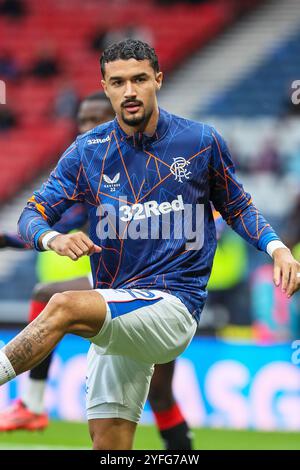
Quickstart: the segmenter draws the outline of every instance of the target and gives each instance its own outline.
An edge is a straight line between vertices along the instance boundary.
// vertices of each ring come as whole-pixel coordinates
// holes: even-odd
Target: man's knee
[[[93,450],[113,450],[112,444],[110,440],[102,436],[96,435],[98,436],[92,436]]]
[[[118,418],[109,418],[105,419],[89,420],[89,426],[90,434],[93,444],[93,450],[131,450],[133,446],[133,441],[136,428],[136,423]]]
[[[93,449],[94,450],[100,450],[104,451],[111,450],[130,450],[132,449],[132,445],[131,440],[123,438],[125,437],[121,435],[116,439],[112,439],[111,437],[107,436],[102,436],[97,434],[97,435],[92,437]]]
[[[52,296],[48,303],[48,309],[49,315],[54,316],[62,321],[66,326],[70,326],[77,320],[76,316],[76,312],[73,306],[73,297],[72,292],[66,292],[62,293],[57,293]]]
[[[104,450],[102,451],[111,450],[131,450],[133,445],[133,436],[128,436],[120,434],[117,436],[111,437],[113,436],[102,436],[98,434],[92,436],[93,450]]]

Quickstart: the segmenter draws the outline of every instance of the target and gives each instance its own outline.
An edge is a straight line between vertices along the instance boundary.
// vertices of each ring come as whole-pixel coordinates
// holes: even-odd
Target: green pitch
[[[201,429],[194,429],[194,444],[195,449],[214,449],[231,449],[235,450],[240,449],[287,449],[300,450],[300,433],[270,432],[242,431]],[[50,426],[46,431],[40,432],[31,432],[19,431],[11,433],[0,433],[0,449],[90,449],[91,446],[86,423],[76,423],[52,421]],[[135,449],[163,449],[160,441],[159,436],[154,426],[139,426],[136,436],[135,443]]]

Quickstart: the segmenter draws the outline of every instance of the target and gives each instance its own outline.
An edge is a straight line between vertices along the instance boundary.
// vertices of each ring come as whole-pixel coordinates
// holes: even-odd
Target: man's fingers
[[[299,267],[297,266],[299,265],[293,265],[292,269],[291,270],[290,281],[287,290],[287,294],[289,298],[298,288],[299,282],[300,282],[300,278],[297,276]]]
[[[78,239],[76,241],[76,245],[81,251],[83,256],[84,255],[88,255],[90,249],[88,245],[86,244],[84,240]]]
[[[300,264],[292,255],[288,248],[279,248],[273,251],[274,267],[274,282],[277,287],[280,283],[280,275],[281,277],[281,283],[282,291],[286,293],[288,297],[291,297],[294,293],[300,289],[300,277],[298,276],[300,269]]]
[[[92,242],[87,235],[83,234],[84,236],[84,241],[87,245],[89,248],[89,253],[87,254],[91,255],[95,253],[100,253],[102,250],[102,248]]]
[[[94,244],[93,247],[93,251],[89,253],[91,254],[98,253],[100,253],[102,250],[102,248],[97,245]]]
[[[101,247],[100,247],[96,245],[92,242],[91,242],[87,248],[87,250],[84,254],[88,255],[89,256],[95,253],[100,253],[102,251]]]
[[[77,257],[78,258],[82,256],[83,256],[84,253],[83,252],[81,248],[80,249],[74,241],[73,243],[69,245],[68,249],[72,251]]]
[[[79,257],[86,255],[88,255],[90,250],[93,245],[93,244],[86,235],[82,232],[77,232],[79,233],[73,234],[70,238],[69,248]]]
[[[281,267],[279,265],[275,265],[274,268],[273,276],[274,284],[278,287],[280,285],[281,273]]]
[[[285,292],[287,291],[287,288],[289,283],[291,271],[291,266],[288,264],[284,266],[282,272],[282,291]]]
[[[64,255],[68,256],[68,257],[74,261],[77,261],[78,259],[78,257],[75,252],[70,249],[66,250],[66,251]]]
[[[86,234],[82,232],[79,232],[74,235],[74,241],[76,241],[76,244],[82,248],[83,250],[83,244],[84,246],[84,254],[89,255],[93,254],[94,252],[94,244]]]
[[[88,247],[89,248],[88,255],[91,255],[95,253],[99,253],[102,251],[101,247],[100,247],[92,242],[87,235],[83,234],[81,235],[83,235],[82,239],[84,242]]]
[[[287,287],[287,296],[290,297],[293,293],[296,287],[296,268],[297,267],[293,266],[290,272],[290,276],[289,281]]]
[[[96,253],[100,253],[102,250],[102,248],[90,241],[91,242],[87,245],[88,244],[84,241],[80,240],[76,240],[76,246],[81,250],[81,254],[77,256],[89,255],[88,256],[93,254]],[[77,250],[76,253],[78,254]]]
[[[74,234],[60,235],[54,238],[51,242],[51,248],[59,254],[63,256],[67,256],[72,259],[75,260],[85,255],[90,255],[95,253],[99,253],[103,250],[99,246],[95,245],[89,238],[87,235],[82,232],[78,232]]]

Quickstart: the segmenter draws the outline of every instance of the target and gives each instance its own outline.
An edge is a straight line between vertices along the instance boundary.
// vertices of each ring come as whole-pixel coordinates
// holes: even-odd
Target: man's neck
[[[158,124],[159,114],[159,110],[157,105],[155,109],[154,109],[152,114],[147,122],[137,126],[130,126],[123,121],[119,116],[118,118],[118,122],[121,128],[126,134],[130,136],[135,134],[136,133],[141,132],[147,135],[152,136],[155,132]]]

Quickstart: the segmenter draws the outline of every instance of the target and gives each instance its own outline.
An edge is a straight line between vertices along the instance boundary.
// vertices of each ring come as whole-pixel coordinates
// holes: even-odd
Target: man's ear
[[[161,90],[160,89],[162,85],[163,79],[163,74],[162,72],[158,72],[156,75],[156,84],[157,90]]]
[[[108,99],[109,97],[107,92],[107,88],[105,80],[101,80],[101,84],[103,88],[104,92],[107,97]]]

